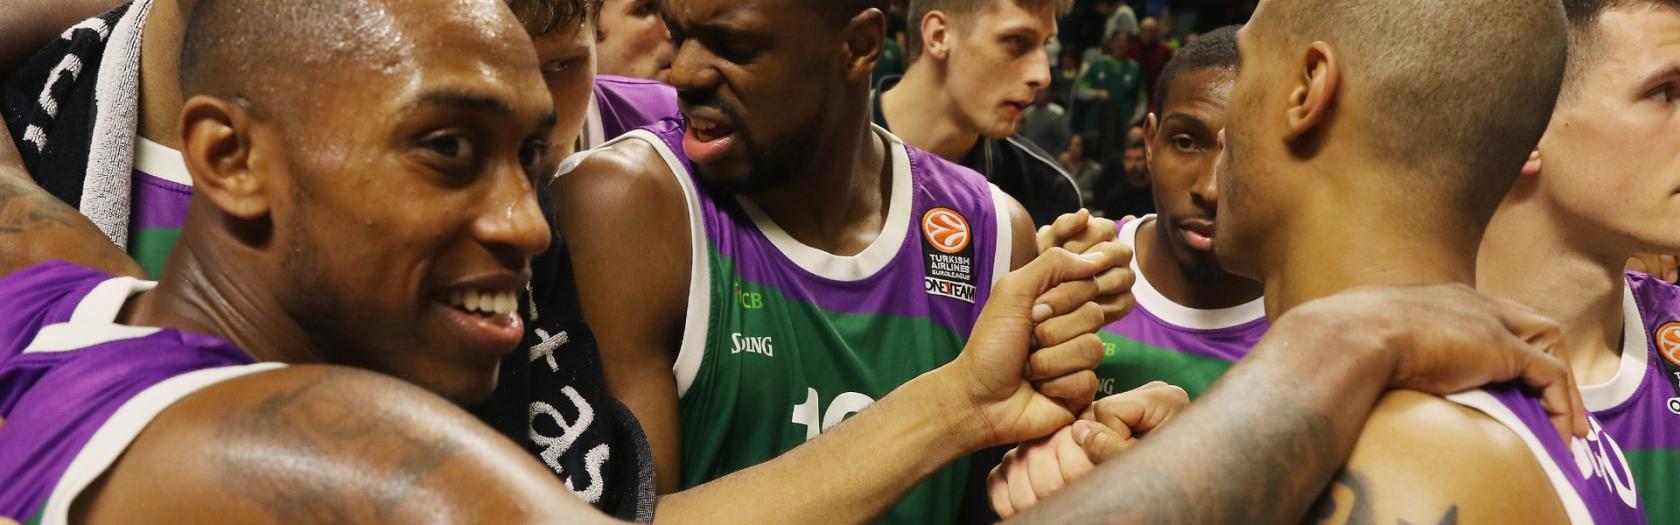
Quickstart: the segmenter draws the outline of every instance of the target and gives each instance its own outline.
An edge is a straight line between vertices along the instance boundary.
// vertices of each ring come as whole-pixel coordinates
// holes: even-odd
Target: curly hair
[[[525,28],[533,36],[544,35],[568,23],[581,23],[588,20],[598,13],[602,0],[506,0],[509,7]]]

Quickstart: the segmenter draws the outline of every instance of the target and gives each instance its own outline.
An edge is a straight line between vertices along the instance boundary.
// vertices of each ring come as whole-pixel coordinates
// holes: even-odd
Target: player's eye
[[[470,143],[462,136],[453,134],[438,134],[426,138],[421,142],[421,147],[442,160],[451,161],[460,161],[470,156],[472,147]]]
[[[560,73],[568,71],[576,67],[581,60],[577,59],[568,59],[566,60],[559,60],[547,62],[542,65],[542,71],[545,73]]]
[[[522,165],[529,174],[534,174],[541,168],[546,156],[548,145],[545,140],[533,138],[528,140],[521,147],[519,154],[519,159]]]
[[[1179,134],[1171,137],[1170,141],[1172,146],[1179,151],[1186,152],[1194,152],[1197,148],[1197,143],[1193,138],[1186,134]]]

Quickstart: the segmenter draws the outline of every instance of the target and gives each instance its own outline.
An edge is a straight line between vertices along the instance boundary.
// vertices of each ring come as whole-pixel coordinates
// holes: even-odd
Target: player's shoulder
[[[1345,478],[1352,478],[1379,509],[1378,518],[1386,516],[1414,521],[1437,519],[1442,515],[1406,515],[1407,509],[1453,509],[1465,521],[1555,522],[1567,519],[1553,485],[1536,453],[1518,432],[1478,410],[1439,397],[1410,391],[1396,391],[1385,394],[1375,407],[1346,466]]]
[[[34,266],[0,278],[0,350],[21,351],[24,345],[30,343],[41,328],[48,325],[68,321],[82,298],[104,282],[111,280],[112,276],[99,271],[59,261],[55,261]]]
[[[604,145],[572,155],[561,166],[552,192],[559,203],[597,203],[611,207],[636,209],[645,206],[668,207],[672,201],[684,198],[679,177],[688,177],[686,162],[668,134],[678,133],[673,126],[638,129]]]
[[[1663,317],[1672,320],[1680,320],[1680,286],[1650,275],[1638,272],[1626,272],[1625,277],[1631,292],[1639,304],[1641,312],[1648,317]]]

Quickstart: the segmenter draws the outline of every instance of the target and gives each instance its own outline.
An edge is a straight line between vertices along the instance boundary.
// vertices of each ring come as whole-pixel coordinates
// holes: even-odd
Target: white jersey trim
[[[1631,286],[1624,284],[1624,327],[1620,361],[1617,372],[1610,381],[1602,384],[1579,387],[1586,410],[1590,412],[1599,412],[1616,408],[1634,397],[1645,381],[1649,352],[1647,343],[1650,339],[1645,330],[1643,319]]]
[[[1247,303],[1228,308],[1208,310],[1191,308],[1179,304],[1166,297],[1153,287],[1141,269],[1138,258],[1134,255],[1129,266],[1136,277],[1132,290],[1138,305],[1153,315],[1168,323],[1181,328],[1193,330],[1217,330],[1230,328],[1250,323],[1265,317],[1264,298],[1259,298]],[[1137,235],[1140,225],[1156,221],[1156,215],[1150,214],[1124,224],[1117,239],[1136,254]]]
[[[991,283],[993,286],[1012,269],[1013,248],[1014,240],[1012,228],[1013,227],[1011,198],[994,184],[987,183],[990,189],[996,224],[996,241],[997,246]]]
[[[154,289],[157,283],[126,277],[115,277],[98,284],[79,301],[68,322],[44,326],[25,348],[22,353],[45,353],[69,351],[114,341],[144,337],[156,332],[159,328],[116,325],[111,323],[131,296]]]
[[[872,125],[872,130],[887,143],[892,166],[891,195],[889,199],[887,216],[881,232],[862,252],[852,256],[840,256],[805,245],[787,233],[750,200],[737,195],[737,200],[755,225],[778,250],[796,265],[808,272],[827,279],[843,282],[852,282],[864,280],[880,272],[897,256],[911,232],[912,196],[915,189],[907,149],[900,139],[878,126]]]
[[[152,176],[189,187],[194,185],[187,169],[181,152],[171,148],[147,139],[136,134],[134,149],[134,163],[135,169]]]
[[[42,513],[41,524],[46,525],[58,525],[67,524],[70,509],[82,492],[105,473],[157,415],[180,400],[204,388],[232,379],[260,372],[283,368],[283,363],[259,363],[248,365],[224,367],[200,370],[173,377],[148,388],[126,402],[102,425],[72,461],[54,488]]]
[[[1571,521],[1574,525],[1592,525],[1594,521],[1581,496],[1551,457],[1538,438],[1518,416],[1490,394],[1482,390],[1474,390],[1446,396],[1448,400],[1481,412],[1503,425],[1519,437],[1541,466]]]
[[[700,204],[698,190],[689,176],[685,165],[660,137],[645,129],[635,129],[600,146],[596,150],[630,140],[640,140],[656,150],[682,189],[687,208],[691,259],[688,294],[683,334],[672,370],[676,380],[679,399],[687,392],[697,376],[703,361],[711,309],[711,288],[708,243],[705,221]],[[567,160],[568,167],[563,173],[570,173],[592,150],[577,154]]]

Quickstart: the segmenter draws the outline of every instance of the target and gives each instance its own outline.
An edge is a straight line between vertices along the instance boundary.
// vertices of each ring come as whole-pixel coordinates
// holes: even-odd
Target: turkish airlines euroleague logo
[[[961,215],[954,211],[946,208],[935,208],[927,212],[922,219],[922,229],[927,242],[936,249],[947,254],[953,254],[961,252],[969,245],[971,238],[970,227],[967,221]]]
[[[1664,358],[1680,367],[1680,322],[1669,322],[1661,327],[1656,334],[1657,348]]]

